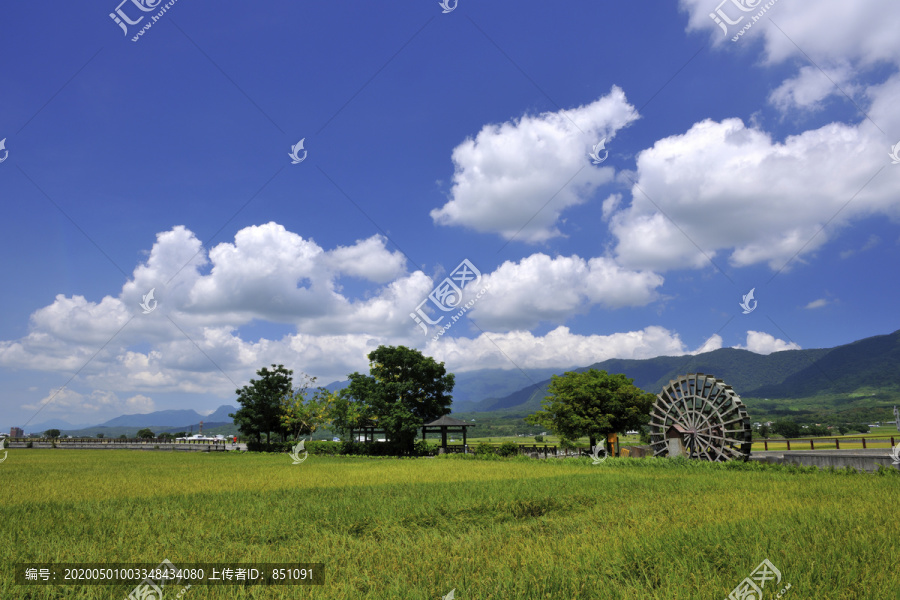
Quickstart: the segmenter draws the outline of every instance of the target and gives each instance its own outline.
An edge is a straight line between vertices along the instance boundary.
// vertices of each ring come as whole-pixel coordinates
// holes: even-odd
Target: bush
[[[494,455],[496,452],[494,446],[485,442],[480,442],[475,450],[474,454],[478,456]]]
[[[28,441],[26,444],[26,448],[33,448],[33,443],[32,441]]]
[[[436,450],[425,440],[417,440],[415,444],[415,449],[414,456],[433,456],[436,454]]]
[[[540,435],[538,435],[534,437],[535,441],[535,442],[539,442],[539,443],[544,441],[544,436]]]
[[[323,441],[310,441],[305,444],[305,449],[312,455],[316,455],[335,456],[340,454],[341,446],[341,442]]]
[[[495,451],[498,456],[504,457],[517,456],[519,447],[518,444],[512,441],[508,441],[501,444],[499,448]]]
[[[565,438],[561,438],[559,445],[560,449],[565,450],[574,450],[576,447],[575,443]]]

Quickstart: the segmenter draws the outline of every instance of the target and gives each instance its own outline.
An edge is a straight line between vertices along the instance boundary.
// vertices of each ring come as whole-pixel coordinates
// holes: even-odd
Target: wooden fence
[[[769,445],[786,445],[786,450],[815,450],[817,442],[819,445],[819,449],[826,449],[822,446],[834,447],[836,449],[841,449],[841,443],[844,443],[846,450],[848,445],[861,443],[863,449],[867,449],[871,447],[880,448],[882,444],[889,444],[886,448],[891,448],[895,446],[895,439],[892,435],[890,438],[864,438],[866,437],[854,438],[845,437],[839,438],[811,438],[773,439],[755,440],[753,443],[757,445],[762,442],[765,451],[770,450]],[[804,447],[808,442],[809,448]],[[790,445],[794,443],[794,448]]]
[[[27,448],[30,442],[32,448],[89,449],[108,449],[175,450],[198,451],[208,452],[213,451],[226,451],[230,444],[222,440],[218,441],[200,440],[174,440],[158,438],[137,438],[131,439],[109,438],[69,438],[59,439],[37,438],[7,438],[8,448]]]

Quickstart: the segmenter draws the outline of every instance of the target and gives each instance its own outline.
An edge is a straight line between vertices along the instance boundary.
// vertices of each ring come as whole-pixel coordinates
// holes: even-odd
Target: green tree
[[[282,428],[296,439],[302,436],[311,435],[321,427],[328,424],[335,395],[327,389],[320,387],[310,394],[310,389],[317,379],[303,374],[303,385],[292,394],[283,399],[282,404],[281,422]]]
[[[119,437],[119,439],[127,439],[127,436],[124,434],[120,434]]]
[[[775,422],[772,427],[772,431],[786,438],[796,438],[801,436],[801,426],[792,420],[784,419]]]
[[[59,429],[48,429],[48,430],[44,432],[44,435],[49,438],[59,438],[59,437],[61,433]]]
[[[260,441],[264,433],[266,437],[266,443],[270,442],[270,433],[284,434],[284,429],[281,422],[282,400],[292,395],[292,370],[285,369],[283,365],[272,364],[273,370],[264,367],[257,371],[260,380],[251,379],[250,384],[236,391],[241,408],[230,414],[241,433]]]
[[[450,413],[451,394],[455,381],[454,375],[447,373],[443,363],[436,362],[433,358],[424,356],[420,351],[402,346],[380,346],[368,355],[370,363],[370,376],[355,373],[349,374],[350,384],[341,395],[359,405],[355,407],[339,406],[347,410],[349,419],[369,419],[385,431],[386,436],[400,453],[412,453],[419,428],[425,423]]]
[[[144,439],[150,439],[156,437],[154,433],[148,428],[143,428],[137,432],[136,437]]]
[[[591,369],[584,372],[567,372],[562,376],[553,375],[548,390],[550,394],[542,402],[542,410],[527,416],[525,420],[530,424],[546,427],[562,438],[575,439],[588,435],[592,449],[596,446],[597,437],[639,428],[649,421],[649,415],[655,396],[633,385],[633,380],[622,374],[611,375],[604,371]]]
[[[763,438],[768,438],[770,434],[770,429],[768,425],[762,425],[759,429],[759,436]]]
[[[97,433],[95,438],[102,439],[104,438],[104,434],[102,433]]]

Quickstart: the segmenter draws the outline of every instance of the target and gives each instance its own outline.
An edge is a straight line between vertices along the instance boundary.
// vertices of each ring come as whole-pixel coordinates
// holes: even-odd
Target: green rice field
[[[715,465],[680,460],[611,458],[596,466],[588,459],[474,459],[469,457],[406,459],[310,456],[299,466],[280,454],[14,449],[0,467],[3,494],[0,599],[125,599],[135,585],[16,585],[13,568],[22,563],[161,563],[323,563],[323,586],[192,586],[179,597],[186,600],[251,598],[357,600],[366,598],[439,600],[453,590],[455,599],[595,599],[722,600],[766,558],[781,571],[782,582],[763,588],[766,600],[789,584],[783,599],[900,599],[900,572],[896,567],[900,530],[897,514],[900,484],[899,474],[854,474],[742,463]],[[177,597],[167,586],[164,599]]]

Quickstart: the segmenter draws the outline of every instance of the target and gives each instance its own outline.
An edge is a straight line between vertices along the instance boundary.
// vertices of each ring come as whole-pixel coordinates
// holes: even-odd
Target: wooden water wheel
[[[669,382],[657,396],[657,400],[652,409],[650,422],[651,444],[655,456],[668,456],[672,454],[681,454],[689,458],[713,461],[723,461],[735,459],[749,460],[752,436],[749,416],[739,397],[730,386],[710,375],[695,373],[681,376]]]

